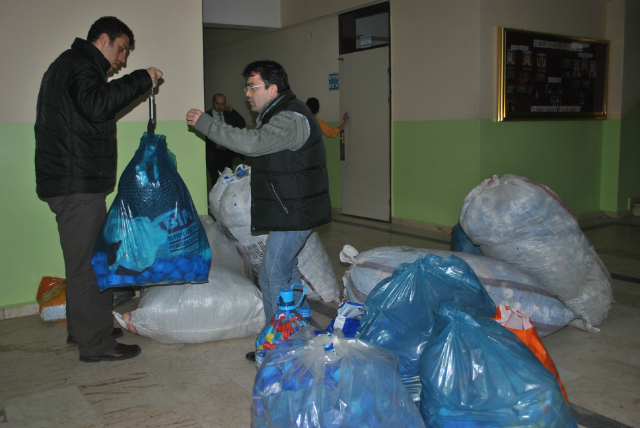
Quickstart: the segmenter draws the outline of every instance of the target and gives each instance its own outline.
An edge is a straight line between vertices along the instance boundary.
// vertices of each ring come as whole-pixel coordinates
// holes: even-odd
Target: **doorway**
[[[342,214],[350,215],[386,221],[391,221],[391,190],[390,77],[389,2],[376,5],[347,13],[340,16],[340,51],[341,55],[339,65],[340,87],[340,112],[349,112],[350,120],[349,125],[345,130],[341,161],[341,188]]]

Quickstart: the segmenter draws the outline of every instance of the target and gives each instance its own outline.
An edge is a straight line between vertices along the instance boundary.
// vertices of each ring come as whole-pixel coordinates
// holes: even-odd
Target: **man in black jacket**
[[[116,70],[125,62],[128,53],[135,43],[133,34],[127,26],[115,17],[103,17],[96,21],[90,29],[86,41],[76,38],[70,49],[61,54],[51,65],[43,77],[38,98],[35,130],[36,144],[35,158],[37,194],[48,203],[56,217],[66,272],[67,343],[79,346],[80,361],[90,362],[119,360],[134,357],[140,353],[140,346],[119,344],[115,339],[123,334],[121,329],[114,329],[112,313],[113,293],[111,289],[100,294],[90,261],[94,244],[106,214],[105,193],[115,186],[117,160],[116,113],[157,84],[163,73],[155,68],[137,70],[119,79],[107,82],[107,73]]]
[[[309,109],[289,88],[288,77],[281,65],[273,61],[256,61],[246,66],[243,73],[247,85],[244,89],[252,111],[259,112],[256,130],[236,129],[222,123],[196,109],[187,112],[187,123],[213,140],[242,154],[252,156],[251,185],[251,231],[257,233],[269,233],[259,275],[259,282],[263,295],[263,301],[267,323],[278,310],[278,291],[301,281],[297,263],[297,256],[313,228],[329,223],[331,219],[331,207],[325,149],[319,124]],[[255,360],[255,353],[248,353],[246,358]]]
[[[207,137],[205,140],[206,144],[206,163],[207,169],[214,185],[217,180],[219,175],[226,167],[232,169],[233,165],[233,158],[240,155],[243,159],[244,156],[222,146]],[[221,122],[237,128],[243,129],[246,125],[245,119],[227,103],[225,95],[218,93],[213,96],[213,108],[205,113]]]

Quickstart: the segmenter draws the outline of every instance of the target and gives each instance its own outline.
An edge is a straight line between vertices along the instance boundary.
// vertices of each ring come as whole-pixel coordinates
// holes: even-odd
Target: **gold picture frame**
[[[498,121],[531,120],[590,120],[607,119],[607,84],[609,45],[608,41],[512,29],[499,27],[498,82]]]

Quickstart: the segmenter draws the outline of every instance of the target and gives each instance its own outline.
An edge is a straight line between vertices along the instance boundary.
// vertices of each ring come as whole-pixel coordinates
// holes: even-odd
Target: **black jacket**
[[[275,153],[252,158],[251,175],[251,187],[252,201],[251,212],[252,232],[308,230],[331,222],[331,207],[325,149],[320,126],[307,106],[290,91],[285,91],[282,98],[261,118],[261,125],[268,123],[271,117],[282,111],[290,111],[304,115],[310,125],[310,136],[301,148],[295,151],[285,150]]]
[[[147,70],[138,70],[107,83],[106,74],[110,68],[110,63],[98,49],[87,41],[76,38],[71,48],[60,55],[50,66],[43,77],[38,98],[35,129],[36,145],[35,159],[37,192],[39,196],[44,198],[82,193],[104,193],[115,185],[117,168],[116,114],[152,87],[152,81]]]

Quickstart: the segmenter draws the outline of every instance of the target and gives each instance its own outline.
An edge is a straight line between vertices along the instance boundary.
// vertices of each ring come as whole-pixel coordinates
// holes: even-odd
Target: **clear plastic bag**
[[[463,428],[492,427],[539,427],[552,428],[577,427],[575,419],[560,390],[557,380],[524,343],[512,333],[491,319],[485,318],[457,303],[443,305],[436,310],[437,322],[434,335],[427,345],[420,359],[420,371],[423,388],[421,396],[420,411],[427,425],[431,427]]]
[[[165,136],[156,134],[149,136],[146,132],[133,158],[123,172],[118,185],[118,193],[106,217],[95,244],[91,262],[101,291],[112,287],[177,284],[191,282],[206,282],[210,267],[211,255],[206,235],[189,192],[168,155]]]
[[[469,193],[465,199],[460,214],[460,224],[473,243],[480,246],[483,255],[507,262],[531,275],[576,313],[581,318],[572,321],[571,325],[591,331],[598,331],[595,327],[599,326],[607,316],[612,300],[611,277],[571,212],[551,189],[541,184],[532,182],[523,177],[507,174],[500,179],[496,176],[483,182]]]
[[[256,375],[252,413],[252,428],[316,428],[345,427],[414,428],[425,427],[418,411],[401,381],[398,372],[398,359],[394,354],[382,348],[357,339],[347,339],[319,332],[311,326],[307,326],[268,353]]]
[[[455,256],[444,258],[434,255],[421,256],[412,264],[404,264],[397,267],[392,276],[379,283],[372,291],[365,303],[365,313],[361,320],[361,327],[355,337],[368,341],[394,352],[399,358],[399,369],[402,380],[414,399],[418,399],[421,388],[419,374],[419,359],[426,344],[432,335],[435,318],[434,311],[440,304],[451,301],[457,301],[475,309],[484,316],[493,317],[496,312],[496,307],[467,263]]]

